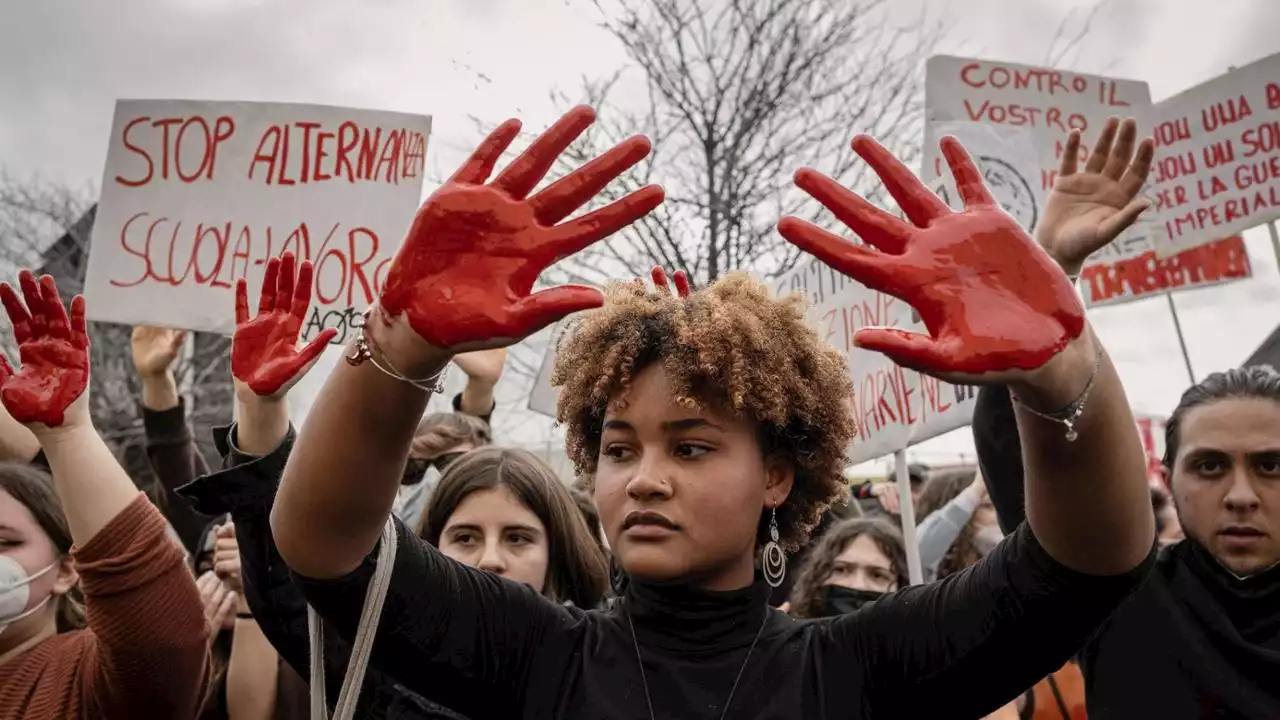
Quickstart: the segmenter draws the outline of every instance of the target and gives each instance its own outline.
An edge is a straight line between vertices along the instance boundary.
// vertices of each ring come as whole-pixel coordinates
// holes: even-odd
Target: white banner
[[[1159,123],[1156,128],[1157,154],[1153,175],[1158,229],[1153,238],[1161,258],[1216,240],[1280,217],[1280,54],[1276,54],[1183,92],[1157,105]]]
[[[774,283],[775,292],[780,295],[795,291],[804,294],[809,302],[808,321],[822,339],[847,356],[854,392],[852,403],[858,431],[850,451],[849,464],[857,464],[889,454],[970,424],[977,395],[976,387],[951,385],[912,370],[902,369],[882,354],[853,347],[853,336],[858,329],[874,326],[894,327],[919,332],[928,332],[908,304],[894,297],[871,290],[833,270],[815,258],[807,257],[799,266]]]
[[[247,278],[251,308],[255,312],[267,260],[289,251],[316,264],[311,310],[301,332],[304,342],[330,326],[339,330],[332,347],[290,395],[294,417],[299,420],[360,325],[360,314],[377,296],[389,264],[399,246],[421,198],[426,147],[431,125],[430,116],[298,104],[164,100],[122,100],[117,103],[90,253],[85,288],[89,320],[144,324],[229,334],[234,330],[234,289],[237,278]]]
[[[1060,164],[1066,138],[1073,128],[1083,132],[1082,162],[1107,118],[1133,116],[1138,122],[1139,136],[1152,131],[1154,112],[1147,83],[1074,73],[1048,68],[947,56],[933,56],[926,63],[926,119],[922,177],[944,197],[955,206],[954,188],[937,144],[944,134],[954,134],[970,149],[998,200],[1029,232],[1035,232]],[[1146,217],[1115,242],[1089,259],[1084,274],[1113,273],[1117,261],[1138,257],[1152,250],[1150,236],[1156,231],[1152,220]],[[1134,298],[1118,293],[1107,297],[1085,298],[1089,306]],[[1037,160],[1035,171],[1027,175],[1028,153]],[[979,132],[973,125],[986,127],[986,133]]]
[[[306,340],[327,326],[340,329],[335,345],[350,339],[352,320],[376,297],[387,268],[421,199],[425,151],[431,123],[428,116],[295,104],[158,100],[117,103],[90,255],[85,290],[90,320],[165,326],[230,334],[234,329],[234,287],[237,278],[247,277],[253,309],[268,259],[289,251],[316,264],[312,311],[302,333]]]

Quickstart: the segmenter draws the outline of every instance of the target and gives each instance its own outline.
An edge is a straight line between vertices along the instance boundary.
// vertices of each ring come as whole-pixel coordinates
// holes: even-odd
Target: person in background
[[[204,516],[194,511],[188,503],[175,495],[175,490],[200,475],[208,472],[208,466],[197,446],[187,419],[185,401],[179,390],[173,367],[181,351],[186,335],[184,331],[152,326],[135,326],[131,335],[131,357],[140,382],[141,412],[146,440],[146,452],[158,483],[157,504],[181,539],[188,552],[195,556],[200,554],[202,542],[211,526],[222,519]]]
[[[1080,652],[1090,720],[1148,717],[1190,720],[1209,717],[1280,718],[1280,551],[1280,374],[1265,366],[1216,372],[1185,391],[1168,421],[1162,471],[1187,539],[1162,547],[1154,571],[1128,601],[1120,606]],[[1077,275],[1089,255],[1105,246],[1117,233],[1094,233],[1090,217],[1116,207],[1140,190],[1146,175],[1126,176],[1093,153],[1084,173],[1074,173],[1079,133],[1070,135],[1063,154],[1063,164],[1036,238],[1067,275]],[[980,389],[972,425],[979,460],[1003,528],[1011,532],[1036,515],[1024,506],[1032,501],[1031,490],[1024,490],[1024,435],[1008,390],[996,387]],[[1127,122],[1119,131],[1118,146],[1133,146],[1135,128]],[[1107,125],[1098,144],[1104,149],[1116,136],[1115,124]],[[1149,167],[1152,150],[1145,145],[1140,153]],[[1064,205],[1060,193],[1076,199]]]
[[[412,444],[409,459],[406,464],[401,487],[392,512],[410,527],[417,527],[421,522],[423,509],[440,476],[451,462],[470,450],[488,445],[492,442],[491,430],[488,422],[492,409],[492,400],[483,414],[475,415],[466,412],[430,413],[420,422]],[[468,407],[462,402],[469,394],[465,391],[454,398],[456,407]],[[468,386],[477,381],[469,379]],[[496,362],[499,372],[502,364]]]
[[[220,432],[216,440],[226,453],[223,470],[201,478],[180,491],[201,509],[233,515],[235,540],[244,544],[234,569],[264,634],[289,662],[304,673],[309,672],[306,604],[299,588],[289,578],[273,544],[267,519],[281,470],[294,441],[285,406],[288,390],[310,369],[310,363],[295,344],[301,322],[294,313],[297,301],[250,321],[240,316],[233,346],[241,345],[235,372],[238,423]],[[604,556],[590,537],[567,490],[546,464],[524,451],[487,447],[452,458],[426,505],[421,531],[451,557],[524,584],[560,601],[591,607],[599,603],[608,585]],[[457,714],[408,691],[371,669],[361,699],[361,717],[416,718],[459,718]],[[326,634],[326,671],[331,687],[340,684],[350,647]],[[446,417],[464,428],[483,427],[481,420],[459,413]],[[273,378],[262,378],[263,367],[284,367],[286,372]],[[273,333],[251,327],[251,323],[279,326]],[[272,342],[254,344],[254,336],[268,336]],[[304,262],[299,276],[310,273],[310,265]],[[481,361],[501,358],[490,352]],[[302,280],[289,285],[301,292]]]
[[[35,434],[54,477],[33,468],[9,465],[0,474],[0,657],[0,718],[63,720],[67,718],[194,718],[206,688],[209,631],[196,582],[186,567],[183,549],[167,538],[165,520],[144,494],[140,493],[94,428],[88,412],[89,348],[83,297],[72,300],[69,317],[52,278],[21,271],[22,301],[8,284],[0,284],[0,295],[18,345],[21,366],[15,371],[6,359],[0,359],[0,400],[13,418]],[[86,610],[82,624],[74,588],[82,591]]]
[[[893,292],[921,307],[935,337],[859,331],[858,343],[958,383],[1013,382],[1025,404],[1048,411],[1090,393],[1076,431],[1028,414],[1022,419],[1034,470],[1028,477],[1034,526],[1013,534],[975,568],[949,582],[904,589],[852,615],[800,623],[768,606],[769,584],[781,581],[786,551],[801,546],[828,504],[847,493],[840,469],[855,428],[849,409],[852,389],[844,357],[806,325],[801,296],[781,298],[742,273],[729,273],[683,300],[627,282],[611,285],[606,296],[583,286],[532,291],[535,280],[547,266],[624,228],[658,206],[662,189],[653,186],[561,223],[650,150],[645,138],[633,138],[534,194],[541,177],[595,118],[589,107],[572,110],[490,180],[498,160],[520,130],[518,121],[504,122],[419,210],[348,364],[337,367],[314,405],[285,469],[270,521],[279,550],[315,610],[347,640],[355,635],[412,435],[435,381],[454,353],[509,345],[576,311],[588,310],[560,346],[552,383],[561,387],[557,414],[577,473],[592,477],[595,502],[615,556],[630,579],[623,601],[605,611],[569,608],[447,558],[392,519],[399,541],[370,664],[420,693],[476,717],[655,718],[752,714],[769,718],[974,717],[995,709],[1063,661],[1141,580],[1150,567],[1152,526],[1142,450],[1125,394],[1068,281],[992,198],[973,162],[952,137],[942,143],[967,209],[954,213],[883,148],[865,136],[852,143],[906,209],[910,222],[885,213],[813,170],[797,172],[797,183],[884,250],[866,249],[792,217],[778,223],[783,237],[855,279]],[[982,315],[981,333],[965,320]]]
[[[981,473],[971,470],[961,469],[935,473],[926,484],[917,503],[918,523],[917,534],[924,581],[929,582],[947,577],[977,562],[995,547],[1003,537]]]
[[[888,519],[881,517],[861,517],[841,522],[833,527],[816,542],[808,559],[802,564],[786,610],[798,618],[822,618],[855,612],[868,603],[909,585],[906,556],[900,530]]]

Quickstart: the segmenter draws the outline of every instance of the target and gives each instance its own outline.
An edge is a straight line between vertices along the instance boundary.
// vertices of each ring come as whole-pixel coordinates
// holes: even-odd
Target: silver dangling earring
[[[761,565],[763,577],[771,587],[776,588],[782,584],[786,573],[786,557],[785,553],[779,544],[779,531],[777,521],[777,510],[776,505],[772,510],[772,515],[769,528],[771,539],[763,548]]]

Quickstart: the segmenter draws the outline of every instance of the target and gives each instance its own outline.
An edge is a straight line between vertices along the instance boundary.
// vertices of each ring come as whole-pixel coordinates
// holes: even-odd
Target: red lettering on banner
[[[213,180],[219,145],[231,138],[235,130],[235,121],[229,116],[219,116],[211,122],[202,116],[153,119],[145,115],[126,122],[121,133],[121,142],[128,151],[140,157],[146,164],[146,174],[132,179],[118,175],[113,179],[116,183],[129,187],[138,187],[146,185],[156,178],[155,133],[147,133],[146,129],[159,130],[159,178],[169,180],[171,175],[188,184],[202,179]]]
[[[336,223],[326,229],[323,242],[313,249],[311,229],[305,221],[282,229],[289,233],[278,249],[272,241],[282,228],[225,221],[184,225],[183,221],[140,211],[122,225],[119,242],[126,255],[138,259],[137,270],[126,277],[111,277],[108,282],[117,287],[131,287],[152,283],[175,287],[195,285],[229,288],[253,266],[265,265],[267,259],[288,251],[315,264],[315,294],[320,305],[343,303],[349,306],[369,304],[379,295],[390,257],[374,265],[381,243],[375,231],[363,226],[345,228]]]
[[[1088,120],[1082,113],[1065,113],[1061,108],[1053,107],[1045,108],[1016,103],[994,104],[989,100],[984,100],[977,106],[967,97],[963,102],[969,120],[975,122],[987,122],[1003,125],[1051,128],[1066,133],[1073,129],[1088,130]]]
[[[1251,276],[1251,268],[1243,237],[1237,234],[1210,244],[1186,250],[1170,258],[1160,260],[1153,250],[1140,256],[1108,263],[1098,263],[1086,267],[1082,274],[1090,305],[1100,304],[1126,297],[1136,298],[1175,289],[1205,285]]]
[[[249,180],[260,179],[265,183],[286,186],[327,181],[344,177],[350,184],[357,181],[380,182],[396,185],[403,179],[420,178],[424,171],[426,138],[423,134],[405,129],[363,128],[350,121],[342,123],[335,132],[327,132],[319,122],[297,121],[268,127],[261,136],[247,171]],[[329,149],[336,143],[336,152]],[[263,172],[258,176],[259,165]]]

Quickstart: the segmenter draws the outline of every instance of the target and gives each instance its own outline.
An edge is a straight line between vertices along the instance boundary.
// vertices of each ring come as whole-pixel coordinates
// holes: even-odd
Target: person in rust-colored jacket
[[[7,284],[0,284],[0,298],[11,321],[23,363],[17,371],[0,359],[0,399],[11,416],[34,433],[52,472],[52,479],[34,467],[8,463],[0,472],[0,548],[0,719],[64,720],[71,718],[193,718],[201,703],[208,678],[208,632],[200,597],[180,546],[166,537],[166,521],[146,497],[140,493],[93,427],[88,411],[89,358],[83,299],[74,299],[69,317],[49,276],[38,281],[26,270],[20,276],[25,304]],[[83,596],[85,613],[79,611],[79,593]]]

